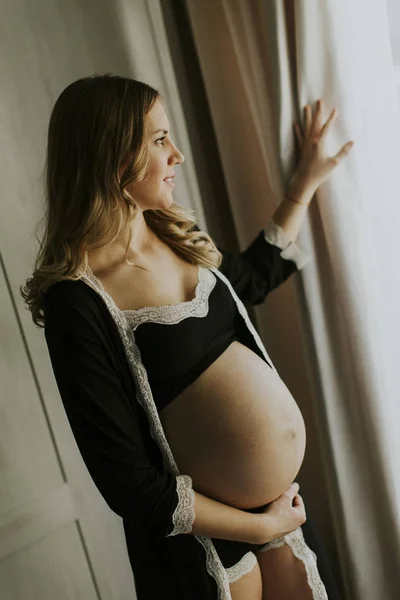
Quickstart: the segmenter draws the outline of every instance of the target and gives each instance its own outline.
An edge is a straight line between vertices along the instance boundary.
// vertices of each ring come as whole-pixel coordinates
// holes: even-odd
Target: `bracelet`
[[[287,198],[291,201],[297,204],[305,206],[309,206],[309,203],[305,203],[299,202],[295,200],[290,196],[286,193],[285,196]]]

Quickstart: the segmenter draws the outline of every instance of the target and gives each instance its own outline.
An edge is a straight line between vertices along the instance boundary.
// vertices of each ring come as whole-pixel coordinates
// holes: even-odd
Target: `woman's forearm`
[[[261,514],[248,513],[242,510],[224,504],[195,491],[195,520],[192,526],[191,535],[196,535],[249,543],[254,544],[262,544],[268,541],[268,534]]]
[[[288,235],[292,241],[296,240],[310,203],[315,192],[315,188],[297,181],[293,180],[288,188],[287,193],[272,217],[273,221],[283,229]]]

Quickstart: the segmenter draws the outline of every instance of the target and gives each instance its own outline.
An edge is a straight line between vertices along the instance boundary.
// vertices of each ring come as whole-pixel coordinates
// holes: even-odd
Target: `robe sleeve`
[[[94,483],[110,508],[117,514],[132,525],[138,540],[156,541],[169,536],[184,533],[190,533],[195,516],[194,508],[195,498],[191,478],[187,475],[176,476],[156,467],[145,452],[143,435],[138,418],[138,404],[128,396],[113,358],[114,351],[106,341],[107,337],[98,323],[99,319],[89,318],[79,303],[70,303],[58,293],[57,302],[47,300],[45,311],[45,337],[55,378],[69,423],[80,453]]]
[[[227,277],[235,291],[244,304],[249,306],[261,304],[269,293],[287,280],[291,274],[303,268],[312,258],[293,241],[289,237],[282,228],[271,220],[265,229],[261,230],[255,239],[244,251],[234,253],[228,252],[217,246],[223,257],[219,270]],[[200,230],[196,224],[192,230]]]

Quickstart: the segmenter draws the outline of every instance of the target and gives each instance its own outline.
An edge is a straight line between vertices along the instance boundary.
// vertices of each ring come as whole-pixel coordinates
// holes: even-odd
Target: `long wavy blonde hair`
[[[32,315],[33,322],[39,327],[44,327],[44,295],[51,286],[62,280],[79,280],[88,265],[88,251],[113,242],[123,230],[133,222],[139,210],[136,203],[126,190],[127,186],[146,177],[148,157],[144,140],[144,118],[157,99],[162,99],[159,92],[143,82],[110,74],[82,78],[72,83],[61,93],[54,106],[49,123],[45,172],[45,201],[44,214],[34,230],[39,247],[32,276],[20,288],[20,292]],[[146,210],[142,214],[150,228],[182,258],[193,264],[209,267],[221,265],[222,256],[209,235],[201,230],[192,231],[196,225],[195,212],[174,202],[168,209]],[[44,224],[44,232],[40,240],[38,230]],[[120,167],[128,162],[120,178]],[[129,249],[130,239],[126,248],[125,259]]]

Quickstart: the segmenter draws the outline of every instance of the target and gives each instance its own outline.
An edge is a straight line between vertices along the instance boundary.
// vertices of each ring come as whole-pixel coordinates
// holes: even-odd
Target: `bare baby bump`
[[[297,405],[285,384],[271,367],[250,349],[238,342],[233,342],[225,352],[159,414],[168,441],[180,472],[191,476],[195,490],[219,501],[240,508],[252,508],[263,505],[275,499],[285,491],[296,477],[304,457],[305,447],[305,430],[303,418]]]

